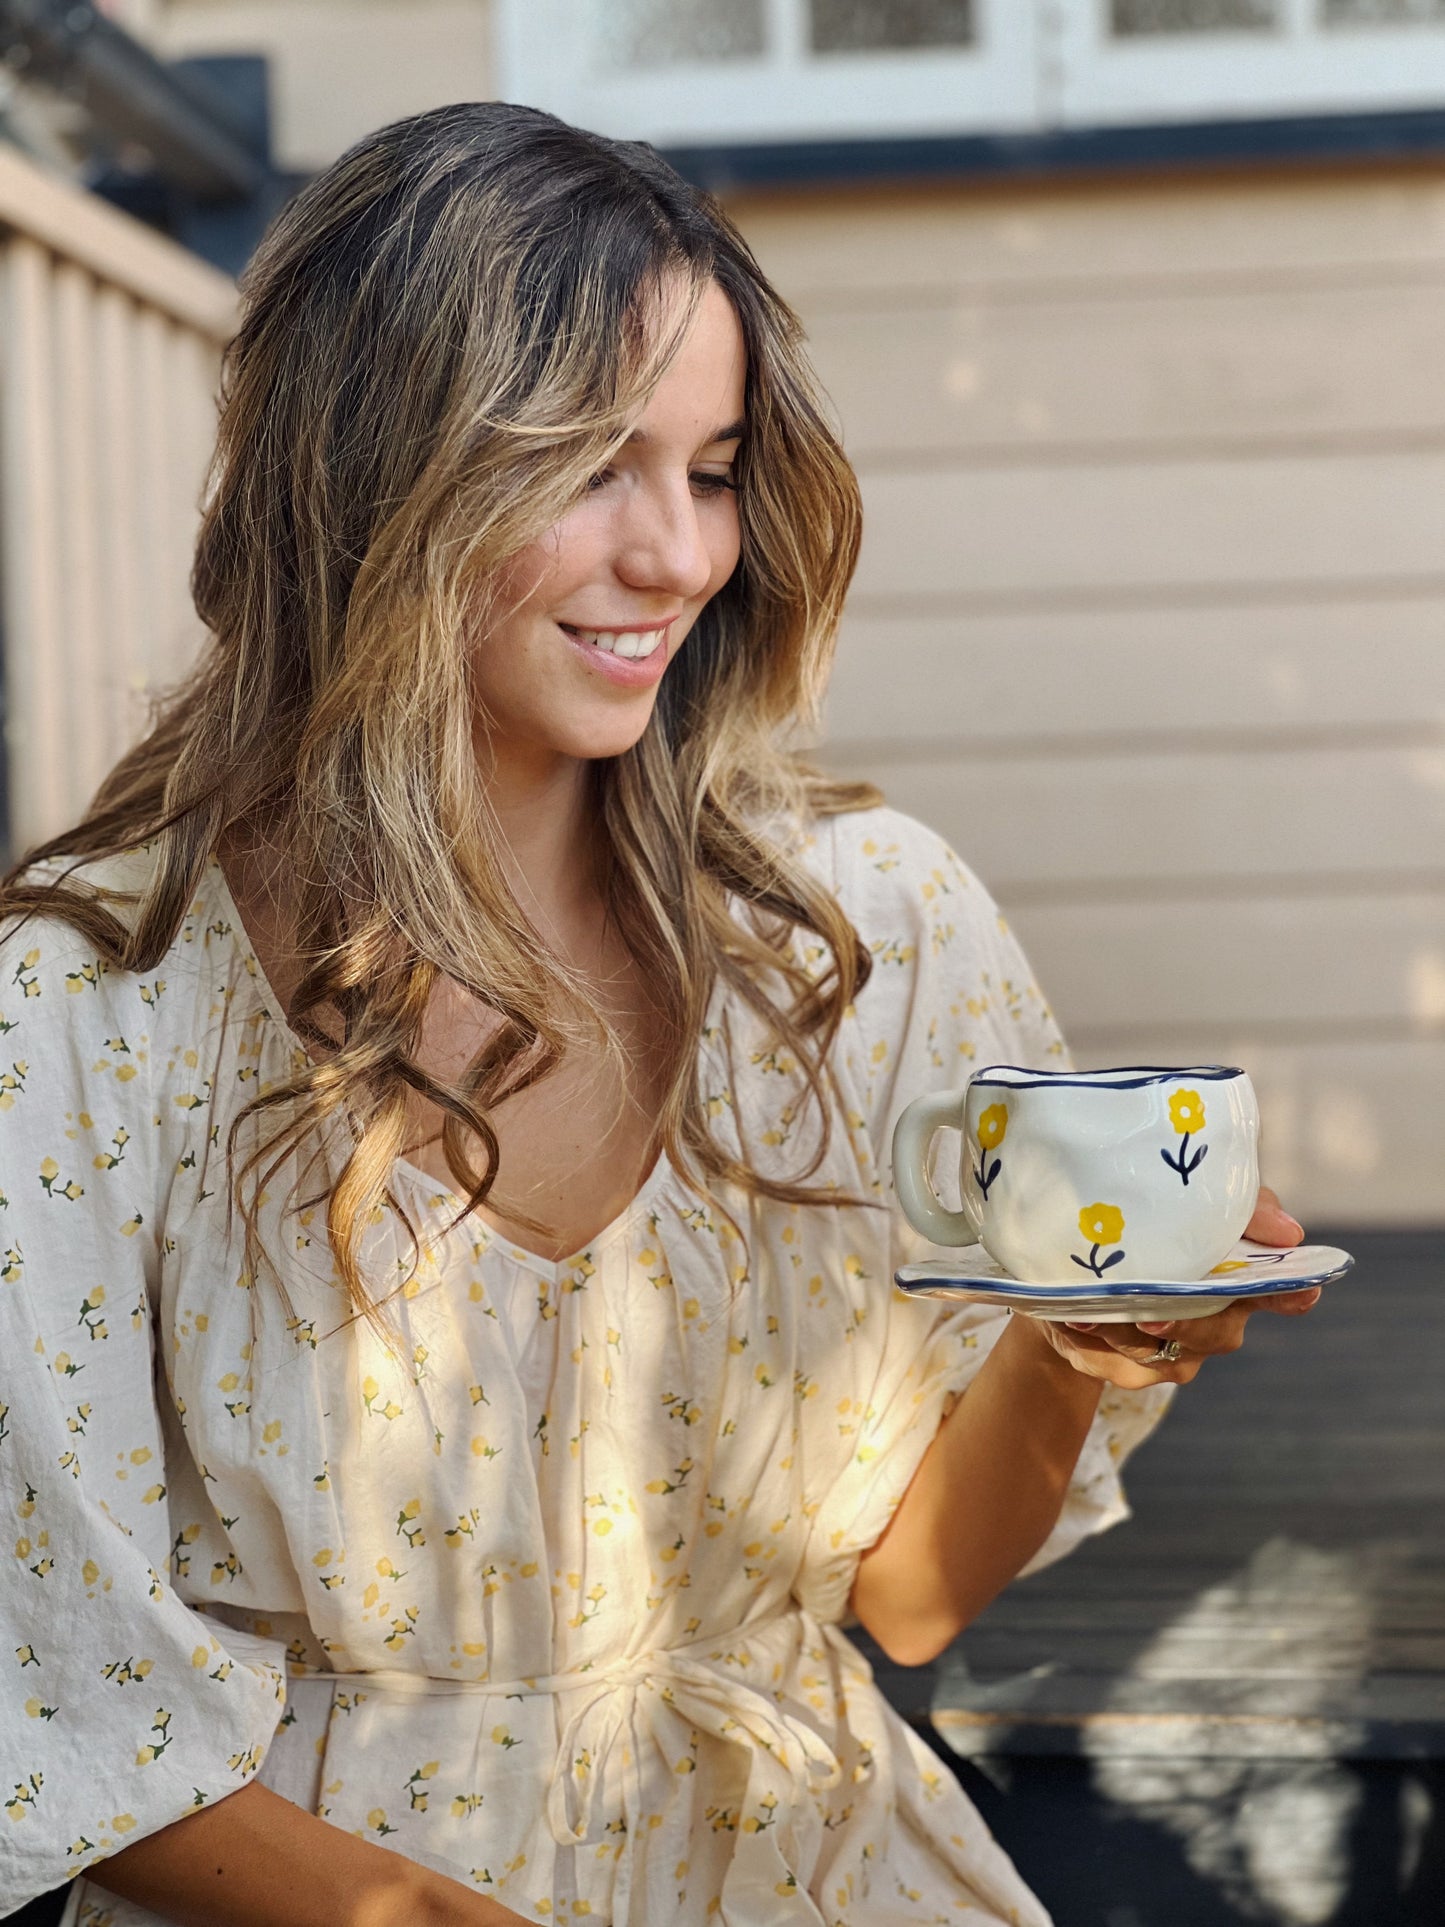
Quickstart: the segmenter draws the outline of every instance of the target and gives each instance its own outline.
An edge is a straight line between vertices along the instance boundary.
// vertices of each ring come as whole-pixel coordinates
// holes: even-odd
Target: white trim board
[[[994,133],[1437,106],[1445,88],[1445,23],[1324,26],[1317,0],[1279,0],[1279,25],[1271,31],[1200,31],[1117,38],[1109,31],[1107,0],[976,0],[977,37],[969,49],[812,54],[808,44],[807,0],[763,0],[764,53],[619,67],[605,53],[601,11],[617,0],[496,0],[496,51],[502,96],[543,107],[604,133],[676,147],[961,133]]]

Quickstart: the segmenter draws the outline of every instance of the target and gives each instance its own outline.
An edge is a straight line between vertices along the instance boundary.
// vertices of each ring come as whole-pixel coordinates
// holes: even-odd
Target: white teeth
[[[665,632],[658,630],[643,632],[614,632],[592,631],[575,628],[570,631],[578,640],[625,659],[643,659],[654,653]]]

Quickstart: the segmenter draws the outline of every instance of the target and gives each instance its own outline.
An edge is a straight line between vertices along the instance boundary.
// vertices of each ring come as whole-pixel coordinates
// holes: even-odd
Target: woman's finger
[[[1310,1311],[1322,1295],[1322,1287],[1314,1286],[1295,1291],[1284,1293],[1261,1300],[1258,1304],[1257,1309],[1287,1316],[1300,1316]]]
[[[1203,1366],[1203,1358],[1182,1353],[1177,1360],[1146,1361],[1159,1345],[1147,1341],[1127,1347],[1114,1338],[1104,1339],[1101,1332],[1124,1333],[1134,1329],[1128,1326],[1088,1326],[1042,1320],[1051,1344],[1079,1372],[1129,1391],[1161,1383],[1188,1384]]]
[[[1236,1351],[1242,1345],[1250,1310],[1248,1306],[1236,1304],[1206,1318],[1172,1321],[1142,1321],[1134,1326],[1122,1325],[1115,1329],[1118,1335],[1112,1342],[1126,1356],[1141,1361],[1161,1347],[1177,1342],[1182,1355],[1200,1359]]]
[[[1255,1242],[1280,1248],[1291,1248],[1303,1242],[1305,1235],[1303,1226],[1283,1209],[1276,1193],[1268,1187],[1261,1186],[1253,1215],[1245,1229],[1245,1236]]]

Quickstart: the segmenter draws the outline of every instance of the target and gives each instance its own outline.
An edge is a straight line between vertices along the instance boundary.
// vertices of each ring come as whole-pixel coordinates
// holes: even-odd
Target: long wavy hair
[[[644,145],[607,140],[530,109],[491,103],[442,107],[374,133],[309,184],[277,220],[243,279],[243,319],[224,361],[218,442],[193,571],[193,596],[210,638],[193,676],[159,706],[151,731],[110,773],[81,822],[25,856],[0,887],[0,914],[58,913],[122,970],[150,971],[172,945],[209,862],[237,835],[276,852],[302,971],[286,1015],[316,1053],[246,1106],[227,1144],[235,1200],[255,1240],[258,1196],[294,1156],[302,1189],[332,1125],[356,1134],[340,1175],[323,1186],[337,1270],[357,1311],[377,1309],[361,1263],[361,1228],[386,1198],[415,1092],[442,1112],[444,1154],[468,1211],[485,1202],[499,1174],[495,1107],[551,1070],[593,1016],[582,987],[530,923],[508,886],[475,744],[468,652],[485,644],[487,598],[510,558],[560,520],[627,436],[706,286],[718,284],[733,305],[747,346],[746,428],[737,463],[742,559],[669,668],[639,743],[592,771],[607,850],[608,910],[656,997],[670,1074],[657,1123],[662,1148],[692,1183],[823,1203],[834,1194],[809,1184],[827,1147],[827,1053],[870,962],[840,905],[789,852],[799,823],[874,799],[864,787],[829,784],[788,749],[790,727],[816,714],[860,537],[858,488],[808,372],[799,327],[725,214]],[[823,1121],[802,1170],[771,1178],[713,1138],[697,1076],[705,1014],[718,981],[763,1018],[798,1064]],[[454,1082],[418,1063],[423,1015],[444,978],[496,1017],[488,1043]],[[124,917],[74,869],[145,842],[155,850],[153,876]]]

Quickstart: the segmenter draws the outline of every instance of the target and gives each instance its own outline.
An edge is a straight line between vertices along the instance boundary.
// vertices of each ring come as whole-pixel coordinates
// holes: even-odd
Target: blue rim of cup
[[[1095,1090],[1133,1090],[1182,1079],[1219,1082],[1245,1077],[1243,1068],[1217,1065],[1190,1067],[1111,1067],[1092,1072],[1059,1071],[1051,1072],[1011,1065],[998,1064],[985,1067],[970,1079],[970,1085],[1004,1089],[1047,1088],[1081,1088]],[[1019,1073],[1007,1078],[991,1075],[997,1072]]]

